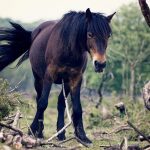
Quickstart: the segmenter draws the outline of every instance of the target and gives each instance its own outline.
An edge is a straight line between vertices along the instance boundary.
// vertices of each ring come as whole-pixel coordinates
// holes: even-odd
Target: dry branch
[[[19,119],[21,115],[20,110],[18,110],[16,114],[13,122],[12,127],[17,128],[18,127]]]
[[[141,9],[141,11],[149,27],[150,27],[150,10],[147,3],[146,4],[146,0],[139,0],[139,4]]]
[[[65,143],[71,140],[75,139],[75,137],[70,137],[72,138],[69,138],[58,143],[60,145]]]
[[[20,130],[11,126],[12,125],[7,125],[0,122],[0,126],[3,127],[10,129],[16,132],[20,135],[23,136],[23,132]]]
[[[126,137],[124,137],[120,145],[120,150],[128,150],[128,142]]]
[[[108,134],[117,133],[118,133],[122,131],[128,130],[132,130],[132,128],[127,125],[124,125],[120,126],[115,129]]]
[[[146,83],[144,87],[142,92],[145,105],[145,106],[150,112],[150,81],[147,83]]]
[[[127,122],[137,133],[145,138],[145,140],[149,142],[150,143],[149,137],[148,139],[147,136],[134,126],[131,122],[127,121]]]

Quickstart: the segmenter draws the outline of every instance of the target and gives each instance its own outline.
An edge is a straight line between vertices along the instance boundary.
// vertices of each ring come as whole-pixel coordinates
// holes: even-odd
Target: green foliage
[[[18,103],[20,100],[20,95],[17,93],[9,93],[8,91],[8,87],[9,85],[7,81],[2,79],[0,79],[0,120],[5,117],[9,115],[9,113],[15,109],[18,105]]]
[[[137,93],[132,93],[138,95],[139,95],[141,89],[145,81],[149,80],[150,76],[148,72],[150,72],[150,68],[148,67],[150,63],[148,59],[150,55],[150,45],[149,47],[150,39],[150,34],[149,32],[150,30],[146,24],[140,11],[138,7],[134,4],[130,4],[130,8],[129,6],[124,6],[120,9],[120,13],[118,14],[117,18],[113,20],[112,29],[113,27],[113,35],[110,46],[110,52],[109,50],[110,59],[112,56],[112,62],[115,66],[113,69],[114,74],[116,77],[114,80],[115,84],[116,83],[114,87],[115,87],[117,91],[120,89],[127,94],[130,93],[130,87],[133,86],[133,87],[136,92]],[[131,72],[133,70],[134,70],[134,74],[132,77]],[[131,82],[132,78],[134,78],[134,83]],[[118,88],[117,85],[122,85]]]

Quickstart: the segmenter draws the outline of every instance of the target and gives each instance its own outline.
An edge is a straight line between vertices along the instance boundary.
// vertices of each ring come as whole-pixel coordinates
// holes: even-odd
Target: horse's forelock
[[[89,29],[90,27],[92,31],[93,30],[96,35],[99,39],[106,39],[110,36],[111,32],[111,29],[108,22],[106,18],[103,14],[93,13],[92,21],[89,27]]]

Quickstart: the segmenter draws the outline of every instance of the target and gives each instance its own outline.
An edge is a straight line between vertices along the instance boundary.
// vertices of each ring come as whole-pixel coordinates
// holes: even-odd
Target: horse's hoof
[[[43,133],[40,133],[36,131],[31,130],[33,131],[29,130],[28,131],[28,135],[31,136],[35,137],[39,139],[44,139],[44,137]]]
[[[37,131],[36,136],[38,139],[44,139],[44,137],[43,133],[38,133]]]
[[[59,139],[57,140],[62,141],[66,139],[65,135],[61,135],[61,134],[56,137]]]
[[[85,136],[76,136],[77,141],[87,147],[92,147],[93,146],[92,141]]]

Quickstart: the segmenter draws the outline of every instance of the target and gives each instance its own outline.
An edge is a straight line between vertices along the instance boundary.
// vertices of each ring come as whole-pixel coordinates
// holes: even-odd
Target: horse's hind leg
[[[39,138],[43,138],[43,134],[42,132],[44,128],[43,119],[44,121],[44,112],[47,107],[48,103],[48,98],[52,83],[51,83],[46,80],[45,80],[41,83],[43,83],[41,90],[38,86],[38,85],[41,86],[40,81],[41,80],[36,81],[35,79],[35,88],[37,92],[37,111],[34,119],[30,127],[34,135],[38,137]]]
[[[34,85],[37,96],[36,97],[36,103],[38,103],[38,101],[40,98],[42,93],[43,83],[42,79],[33,71],[34,79]],[[31,136],[32,134],[36,135],[39,128],[38,125],[40,124],[36,125],[32,125],[31,129],[32,127],[32,131],[28,130],[30,131],[28,132]]]
[[[57,107],[58,111],[57,126],[57,131],[58,131],[64,127],[64,118],[65,106],[66,108],[65,103],[65,99],[63,94],[63,90],[62,90],[58,98],[58,103]],[[67,84],[64,85],[65,91],[66,97],[67,97],[70,91],[69,85]],[[58,135],[58,140],[65,140],[65,131],[63,132],[62,133]]]
[[[34,86],[37,94],[36,99],[37,103],[40,97],[41,97],[43,85],[43,80],[39,77],[38,76],[33,70],[34,80],[35,78],[34,82]]]

